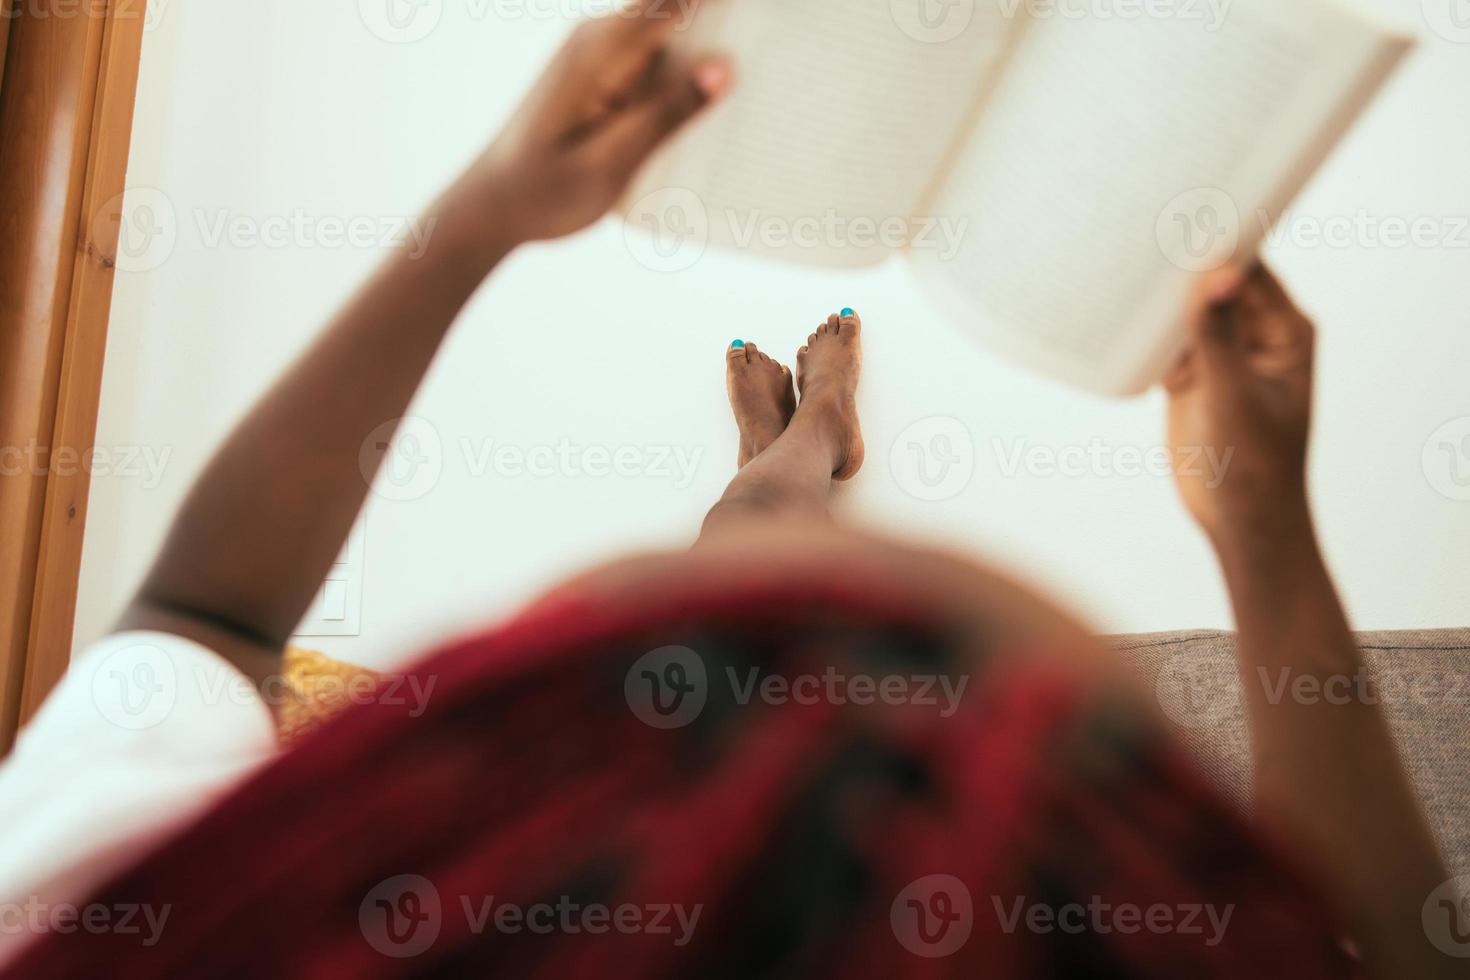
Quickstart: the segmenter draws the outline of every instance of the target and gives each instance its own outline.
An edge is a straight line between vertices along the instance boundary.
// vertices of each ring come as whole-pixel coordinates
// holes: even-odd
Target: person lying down
[[[665,49],[673,21],[643,6],[579,26],[499,138],[431,207],[438,229],[420,258],[394,254],[229,437],[182,506],[160,556],[112,635],[79,658],[0,771],[0,907],[20,911],[0,933],[4,977],[1049,977],[1426,978],[1464,975],[1425,941],[1419,905],[1447,877],[1377,706],[1276,703],[1246,684],[1255,762],[1253,815],[1229,807],[1172,739],[1132,677],[1084,626],[1049,600],[968,559],[854,531],[827,514],[830,485],[859,473],[865,455],[855,400],[865,331],[886,329],[847,307],[814,316],[806,345],[786,359],[745,337],[720,352],[739,436],[738,471],[689,552],[636,555],[584,573],[510,621],[421,658],[406,676],[424,698],[372,697],[282,747],[277,732],[282,653],[365,501],[358,449],[383,420],[401,417],[462,306],[503,259],[523,243],[569,235],[603,216],[655,148],[733,83],[721,60],[682,64]],[[1233,601],[1242,671],[1266,664],[1325,679],[1363,667],[1317,545],[1304,489],[1314,329],[1263,267],[1225,271],[1201,283],[1191,351],[1167,380],[1173,444],[1234,448],[1230,475],[1219,486],[1180,477],[1182,499],[1214,545]],[[138,716],[123,680],[163,658],[176,678],[164,714]]]

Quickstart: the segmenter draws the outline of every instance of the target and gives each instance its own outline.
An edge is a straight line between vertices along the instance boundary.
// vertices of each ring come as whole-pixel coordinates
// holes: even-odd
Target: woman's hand
[[[1205,279],[1197,296],[1191,350],[1165,381],[1169,397],[1169,434],[1178,484],[1186,505],[1216,545],[1252,542],[1306,529],[1305,470],[1312,388],[1314,329],[1269,271],[1259,264],[1248,272],[1228,267]],[[1216,466],[1203,467],[1204,459],[1214,460]]]
[[[504,130],[435,209],[479,244],[506,249],[522,242],[560,237],[583,229],[604,215],[617,201],[653,150],[729,86],[729,66],[717,58],[686,64],[667,49],[680,16],[675,9],[661,0],[636,0],[631,5],[577,26]]]
[[[168,540],[118,628],[162,630],[195,640],[224,655],[258,683],[279,672],[279,654],[339,553],[400,422],[448,330],[494,264],[520,242],[570,233],[593,222],[611,207],[651,151],[728,83],[728,71],[721,62],[681,66],[665,50],[675,24],[664,0],[635,0],[635,5],[577,28],[502,135],[439,200],[430,213],[435,230],[421,255],[397,249],[306,352],[240,424],[209,464],[176,516]],[[292,474],[283,489],[276,474]]]
[[[1286,844],[1321,884],[1366,962],[1364,973],[1375,977],[1458,978],[1464,973],[1428,941],[1420,919],[1421,904],[1449,877],[1391,734],[1381,703],[1339,600],[1312,530],[1304,486],[1312,384],[1314,329],[1267,270],[1258,266],[1247,273],[1225,270],[1200,285],[1192,351],[1167,380],[1171,437],[1177,463],[1196,447],[1210,447],[1230,461],[1218,486],[1190,472],[1178,475],[1184,501],[1214,541],[1230,596],[1237,631],[1236,654],[1251,740],[1256,818]],[[1272,686],[1287,679],[1314,684],[1313,691],[1349,691],[1346,697],[1281,696]]]

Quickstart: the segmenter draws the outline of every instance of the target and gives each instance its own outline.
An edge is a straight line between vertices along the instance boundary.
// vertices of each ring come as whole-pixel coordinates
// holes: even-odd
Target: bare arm
[[[650,152],[724,86],[729,73],[717,62],[678,66],[665,49],[675,21],[657,0],[582,25],[555,59],[506,130],[429,211],[428,248],[417,258],[402,250],[393,255],[235,430],[212,460],[177,515],[162,552],[119,625],[124,629],[159,629],[199,640],[228,657],[258,681],[272,675],[285,640],[306,610],[350,531],[386,445],[385,425],[401,418],[447,332],[469,298],[499,261],[522,242],[571,234],[605,215]]]
[[[401,417],[456,315],[490,269],[510,248],[511,242],[479,249],[458,230],[440,223],[421,258],[397,251],[351,301],[304,356],[273,387],[219,449],[174,520],[164,548],[122,620],[121,628],[161,629],[194,638],[230,658],[258,682],[273,672],[276,658],[332,564],[364,500],[369,485],[358,455],[371,432]]]
[[[1232,599],[1238,630],[1238,660],[1251,727],[1258,816],[1299,849],[1298,857],[1326,885],[1376,976],[1387,978],[1464,977],[1466,965],[1441,953],[1428,941],[1419,918],[1424,901],[1448,877],[1366,676],[1363,662],[1317,544],[1305,493],[1305,462],[1310,416],[1314,330],[1264,267],[1248,273],[1227,271],[1203,285],[1192,352],[1169,380],[1171,441],[1179,452],[1203,446],[1233,453],[1223,481],[1212,489],[1199,477],[1179,476],[1183,498],[1214,543]]]

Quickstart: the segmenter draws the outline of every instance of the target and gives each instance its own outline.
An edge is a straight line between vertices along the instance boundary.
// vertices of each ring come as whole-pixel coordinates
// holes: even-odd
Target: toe
[[[760,352],[756,344],[747,341],[744,347],[747,363],[752,363],[759,360]]]
[[[861,334],[861,320],[858,316],[855,311],[850,308],[845,308],[840,315],[840,333],[844,335],[849,335],[856,336]]]
[[[809,347],[815,344],[818,336],[817,332],[814,332],[808,336],[807,346]]]
[[[727,361],[731,363],[744,362],[746,358],[745,349],[745,342],[737,339],[727,348]]]

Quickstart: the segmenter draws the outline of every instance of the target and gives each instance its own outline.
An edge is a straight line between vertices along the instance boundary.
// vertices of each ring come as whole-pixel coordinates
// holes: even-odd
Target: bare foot
[[[757,349],[756,345],[736,341],[727,352],[727,388],[740,435],[738,464],[742,468],[762,452],[783,433],[796,409],[792,373],[789,369]]]
[[[834,480],[851,479],[863,465],[865,452],[855,400],[855,395],[861,368],[861,320],[852,310],[844,310],[841,315],[833,314],[808,339],[808,344],[798,352],[797,380],[801,393],[801,412],[814,411],[821,413],[825,427],[832,433],[838,449],[834,459]]]

